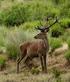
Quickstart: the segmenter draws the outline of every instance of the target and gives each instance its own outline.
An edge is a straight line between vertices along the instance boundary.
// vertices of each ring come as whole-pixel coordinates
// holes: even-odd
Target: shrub
[[[36,26],[40,26],[40,24],[41,26],[40,21],[35,21],[31,22],[27,22],[21,25],[20,24],[20,28],[22,28],[26,30],[31,30],[35,29]]]
[[[9,44],[6,46],[7,50],[8,58],[12,59],[16,59],[17,58],[18,52],[17,47],[14,45]]]
[[[53,73],[55,78],[56,78],[60,77],[60,73],[61,73],[55,66],[52,70]]]
[[[51,50],[53,51],[57,48],[61,47],[62,45],[62,41],[58,38],[50,38],[50,42]]]
[[[61,26],[57,24],[58,25],[54,25],[51,29],[51,36],[54,37],[58,37],[63,34],[64,30]]]
[[[13,3],[12,7],[5,9],[7,10],[3,9],[4,10],[0,11],[0,24],[2,24],[14,26],[15,25],[19,25],[27,21],[41,20],[42,19],[46,16],[50,14],[51,16],[55,16],[60,14],[60,10],[54,7],[54,6],[47,3],[45,2],[47,1],[41,1],[43,0],[39,1],[31,1],[28,3],[27,1],[23,3],[18,3],[20,4],[16,3],[18,4]],[[52,10],[51,8],[52,6]]]
[[[70,49],[70,36],[69,39],[68,37],[66,41]]]
[[[69,64],[70,62],[70,51],[69,50],[65,53],[65,57]]]
[[[1,56],[0,54],[0,70],[4,70],[2,69],[4,68],[6,64],[6,60],[5,56]]]
[[[62,82],[61,79],[60,75],[61,75],[60,69],[59,71],[58,69],[54,67],[52,73],[53,71],[53,74],[56,80],[56,82]]]
[[[66,31],[62,36],[61,35],[62,40],[68,43],[69,43],[68,40],[70,37],[70,33],[69,29],[67,30]]]
[[[61,20],[61,24],[63,28],[69,28],[70,26],[70,19],[69,18],[65,18]]]
[[[30,32],[26,31],[25,31],[21,28],[14,27],[16,28],[14,29],[13,29],[8,32],[7,33],[6,37],[5,38],[5,45],[8,55],[8,57],[12,59],[16,59],[16,58],[19,53],[19,45],[25,41],[27,40],[27,41],[31,40],[32,36],[32,31],[30,35]]]
[[[14,5],[10,8],[6,10],[3,10],[0,14],[0,20],[1,22],[0,23],[2,23],[6,25],[12,25],[10,26],[19,25],[25,22],[25,20],[26,22],[28,17],[29,19],[29,15],[30,15],[27,7],[29,6],[22,4],[16,4]]]
[[[38,68],[32,68],[31,72],[32,74],[36,74],[36,75],[40,73],[38,72],[40,72]]]
[[[2,26],[0,26],[0,47],[4,47],[4,43],[5,37],[7,30],[7,28]]]

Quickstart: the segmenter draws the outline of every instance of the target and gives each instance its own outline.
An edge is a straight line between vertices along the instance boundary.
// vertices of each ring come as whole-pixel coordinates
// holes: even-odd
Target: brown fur
[[[36,38],[36,40],[28,42],[25,42],[20,45],[21,54],[21,58],[18,59],[17,64],[17,72],[19,72],[19,65],[20,61],[24,58],[24,62],[26,62],[28,58],[33,59],[33,57],[37,56],[40,57],[42,67],[42,71],[46,72],[47,71],[46,64],[46,53],[47,53],[49,48],[48,43],[47,36],[46,38],[46,33],[42,33],[42,32],[38,34],[33,38]]]

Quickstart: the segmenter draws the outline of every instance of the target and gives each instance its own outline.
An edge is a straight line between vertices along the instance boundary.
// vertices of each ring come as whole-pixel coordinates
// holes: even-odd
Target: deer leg
[[[40,56],[41,65],[42,67],[42,71],[44,71],[43,60],[42,56]]]
[[[20,58],[18,58],[17,61],[17,73],[19,73],[19,62]]]
[[[28,55],[26,53],[26,56],[25,56],[23,61],[25,64],[28,58]]]
[[[47,73],[47,68],[46,59],[46,55],[43,56],[44,64],[44,72]]]
[[[22,60],[24,57],[22,56],[18,58],[17,61],[17,73],[19,73],[19,65]]]

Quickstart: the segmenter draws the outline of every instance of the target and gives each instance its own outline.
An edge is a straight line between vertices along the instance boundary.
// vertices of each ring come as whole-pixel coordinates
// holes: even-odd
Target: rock
[[[1,47],[0,50],[0,54],[5,53],[6,53],[6,48],[5,47]]]
[[[56,56],[63,53],[68,50],[68,46],[65,42],[62,47],[55,50],[52,54]]]

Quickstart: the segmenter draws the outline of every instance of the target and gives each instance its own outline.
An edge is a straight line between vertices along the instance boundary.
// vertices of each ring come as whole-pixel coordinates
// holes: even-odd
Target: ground
[[[66,64],[68,63],[67,62],[65,58],[64,59],[64,54],[62,53],[56,56],[51,56],[53,57],[49,56],[48,57],[48,72],[49,73],[45,74],[41,72],[41,67],[39,66],[40,73],[36,75],[37,74],[32,74],[30,70],[27,70],[29,69],[25,67],[24,69],[21,63],[20,72],[18,75],[16,72],[16,61],[11,61],[13,60],[8,61],[7,64],[6,69],[5,69],[2,71],[0,71],[0,82],[55,82],[54,76],[53,75],[51,71],[52,71],[52,69],[56,67],[57,68],[61,71],[61,77],[63,81],[64,82],[70,82],[70,66]],[[64,49],[62,48],[66,49],[64,47],[59,49]],[[64,46],[66,47],[65,44]],[[37,61],[39,61],[38,59]],[[38,64],[40,64],[39,62]]]

